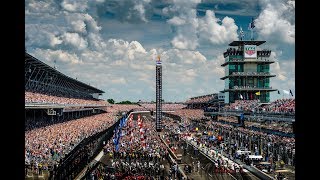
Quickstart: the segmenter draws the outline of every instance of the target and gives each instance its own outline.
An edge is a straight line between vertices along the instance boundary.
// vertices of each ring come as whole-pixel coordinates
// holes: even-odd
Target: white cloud
[[[56,13],[59,8],[59,7],[54,1],[50,0],[36,1],[38,0],[26,0],[25,3],[25,11],[26,15],[42,13],[51,14]]]
[[[196,75],[197,77],[197,74],[194,69],[189,69],[185,71],[185,75],[186,75],[191,78],[195,77]]]
[[[168,23],[173,25],[178,26],[185,24],[187,22],[185,20],[179,17],[176,16],[172,18],[167,21]]]
[[[196,0],[192,1],[173,0],[173,6],[169,6],[162,11],[167,14],[173,14],[173,17],[167,21],[170,24],[176,29],[176,36],[172,39],[171,43],[174,48],[183,49],[195,50],[198,45],[198,39],[197,35],[198,21],[195,8],[196,6],[200,1]]]
[[[60,37],[59,38],[59,33],[52,32],[51,29],[55,29],[54,25],[43,25],[45,26],[39,25],[35,25],[31,24],[33,25],[26,25],[26,33],[28,37],[28,41],[26,43],[27,45],[32,46],[50,47],[52,48],[62,43],[62,41]]]
[[[77,32],[86,34],[86,23],[85,25],[84,21],[80,20],[76,20],[74,21],[73,21],[70,23],[73,27],[74,31]]]
[[[76,64],[81,63],[81,61],[77,55],[73,53],[73,54],[70,53],[66,51],[60,50],[41,49],[38,48],[32,53],[35,54],[35,57],[44,61],[52,62],[50,64],[55,61],[58,63],[66,65],[72,65]]]
[[[63,0],[61,3],[62,8],[68,11],[73,12],[83,12],[89,7],[87,6],[88,0]]]
[[[172,39],[171,43],[174,48],[194,50],[198,47],[205,43],[213,45],[224,45],[229,42],[234,40],[238,40],[238,36],[237,32],[238,28],[233,19],[229,17],[225,17],[221,20],[215,17],[214,11],[207,10],[205,17],[197,17],[196,5],[199,1],[186,2],[182,1],[173,1],[175,2],[174,6],[164,8],[163,11],[166,14],[176,14],[170,19],[166,22],[171,25],[176,29],[176,34]]]
[[[183,49],[188,49],[195,50],[198,45],[197,38],[196,40],[195,36],[192,38],[188,38],[193,36],[188,36],[190,37],[180,34],[178,34],[178,35],[174,37],[174,38],[171,42],[174,48]]]
[[[114,0],[109,0],[104,2],[103,5],[98,8],[99,12],[101,15],[108,14],[112,14],[114,18],[123,22],[138,23],[146,23],[148,22],[148,18],[152,15],[153,11],[153,7],[151,7],[150,2],[151,4],[151,0],[120,0],[122,1]]]
[[[125,66],[126,65],[125,61],[119,60],[115,60],[117,61],[114,61],[109,65],[114,66]]]
[[[271,79],[275,79],[282,81],[286,81],[288,79],[287,75],[288,69],[289,71],[288,67],[282,67],[282,66],[287,63],[282,62],[284,61],[279,61],[277,57],[277,53],[275,52],[271,52],[270,59],[270,60],[274,60],[276,62],[270,65],[271,71],[272,74],[273,72],[276,76],[277,77]],[[294,69],[295,68],[291,69],[293,71]],[[294,65],[294,62],[293,63]]]
[[[185,101],[187,94],[187,89],[197,87],[196,91],[190,93],[199,95],[199,89],[206,93],[212,93],[213,88],[214,78],[219,79],[219,75],[215,72],[214,60],[208,61],[204,55],[197,51],[173,49],[166,50],[158,49],[145,50],[141,44],[137,41],[130,42],[119,39],[111,39],[106,43],[106,47],[102,51],[82,50],[81,54],[77,55],[67,51],[38,49],[31,54],[51,65],[55,59],[57,62],[58,69],[64,73],[73,77],[78,77],[78,81],[89,82],[94,85],[98,85],[104,91],[109,92],[110,87],[118,90],[121,94],[132,95],[132,97],[140,99],[153,99],[155,76],[155,61],[154,57],[157,53],[161,54],[161,58],[163,63],[163,76],[164,98],[169,99],[173,99],[179,101]],[[128,87],[138,87],[144,90],[142,94],[132,91]],[[124,95],[120,96],[108,93],[107,97],[118,96],[123,101],[128,98]],[[169,91],[175,94],[176,99],[165,89],[176,89],[176,91]],[[113,54],[117,49],[122,51],[118,54]],[[133,59],[129,58],[128,54],[132,54]]]
[[[69,44],[81,50],[86,49],[88,45],[87,41],[80,36],[79,35],[78,33],[64,33],[63,38],[64,42],[67,44]]]
[[[89,33],[88,38],[87,36],[88,40],[88,43],[92,49],[100,51],[104,49],[105,49],[106,45],[107,46],[103,39],[101,38],[100,34],[94,33]]]
[[[295,44],[295,17],[294,19],[295,13],[295,1],[263,1],[262,5],[265,6],[263,10],[258,17],[255,22],[256,28],[258,34],[261,39],[267,39],[272,41],[291,44]]]
[[[128,49],[131,51],[142,53],[146,53],[146,51],[138,41],[134,41],[130,42]]]
[[[195,5],[201,2],[201,0],[187,0],[189,1],[181,0],[173,0],[173,3],[177,5],[185,6],[189,6],[187,5],[191,6]]]
[[[278,54],[274,52],[272,52],[270,58],[270,60],[274,60],[276,62],[270,65],[270,73],[275,75],[277,76],[270,79],[270,84],[274,89],[278,89],[282,94],[282,90],[287,90],[292,89],[294,95],[295,93],[295,60],[293,59],[283,60],[279,60],[278,58]],[[272,92],[271,99],[271,100],[275,100],[277,98],[282,98],[282,95],[278,95],[277,92]]]
[[[133,9],[137,11],[138,11],[138,13],[140,16],[142,21],[147,22],[147,20],[145,16],[145,10],[143,4],[137,4],[135,5],[134,5]]]
[[[192,96],[214,93],[224,88],[224,81],[219,79],[224,76],[224,68],[220,66],[224,60],[221,48],[224,44],[237,39],[237,27],[234,20],[229,17],[223,17],[221,21],[215,17],[214,11],[207,11],[205,17],[198,17],[195,9],[200,0],[190,1],[179,0],[162,10],[169,16],[167,23],[171,25],[174,34],[170,34],[172,48],[151,48],[137,38],[127,38],[121,39],[116,36],[108,39],[104,38],[103,33],[109,33],[108,29],[101,29],[104,22],[97,12],[102,13],[106,3],[114,3],[114,7],[111,11],[115,13],[115,19],[122,19],[129,29],[134,23],[150,21],[148,17],[150,8],[151,0],[139,1],[104,1],[98,0],[94,1],[86,1],[81,5],[76,1],[63,1],[70,5],[69,10],[59,11],[60,3],[41,1],[27,1],[26,8],[26,46],[29,53],[52,66],[55,60],[59,71],[86,83],[97,86],[106,92],[104,97],[113,98],[117,101],[123,100],[154,99],[155,85],[155,56],[160,53],[163,64],[163,95],[166,100],[183,101]],[[271,85],[280,89],[286,89],[294,87],[294,63],[293,58],[282,59],[286,50],[271,48],[276,52],[271,55],[278,61],[271,68],[271,72],[278,75],[271,81]],[[273,7],[277,12],[277,17],[295,25],[285,12],[290,12],[290,8],[295,6],[286,5],[287,8]],[[202,44],[207,44],[211,56],[204,56]],[[285,39],[281,39],[285,43],[289,43]],[[265,4],[264,9],[270,10]],[[287,28],[291,26],[277,27],[282,28]],[[271,36],[273,32],[266,35]],[[127,33],[131,33],[130,28]]]
[[[112,83],[119,84],[126,84],[127,83],[126,79],[125,79],[122,77],[118,78],[120,77],[116,77],[116,78],[111,80]]]
[[[203,18],[199,20],[199,31],[200,37],[202,41],[206,41],[208,40],[213,44],[225,44],[238,39],[237,29],[238,29],[237,25],[235,23],[234,19],[233,19],[229,17],[224,17],[220,26],[219,21],[219,19],[215,17],[215,15],[213,11],[208,10],[207,9],[206,14]]]

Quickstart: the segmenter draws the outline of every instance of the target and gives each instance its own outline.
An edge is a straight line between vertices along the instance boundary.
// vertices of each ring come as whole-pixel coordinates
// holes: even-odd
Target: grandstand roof
[[[237,46],[250,45],[254,45],[258,46],[266,42],[267,41],[234,41],[230,43],[229,46]]]
[[[64,74],[60,72],[48,65],[43,62],[32,56],[26,52],[25,53],[25,66],[29,64],[30,64],[33,66],[37,67],[37,69],[41,69],[42,70],[53,74],[54,75],[55,75],[61,79],[65,79],[65,80],[73,83],[79,86],[87,89],[94,93],[103,93],[105,92],[101,90],[84,83],[79,81]]]

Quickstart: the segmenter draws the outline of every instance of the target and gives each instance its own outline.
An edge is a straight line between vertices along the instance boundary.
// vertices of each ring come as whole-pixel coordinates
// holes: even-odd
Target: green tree
[[[109,104],[114,104],[116,102],[112,99],[107,99],[107,102],[111,103]]]
[[[127,100],[128,101],[122,101],[115,104],[135,104],[133,103],[132,102]]]

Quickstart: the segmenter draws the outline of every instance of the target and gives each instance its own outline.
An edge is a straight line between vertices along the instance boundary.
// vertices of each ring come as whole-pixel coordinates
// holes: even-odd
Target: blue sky
[[[271,73],[278,75],[271,82],[271,86],[280,90],[291,90],[295,95],[295,1],[281,0],[181,0],[63,0],[56,1],[48,0],[40,1],[25,0],[25,41],[27,52],[51,66],[55,65],[60,72],[96,87],[106,92],[101,98],[105,99],[112,98],[117,102],[124,100],[136,101],[141,100],[150,101],[155,99],[155,57],[159,54],[163,62],[163,98],[167,101],[184,101],[194,96],[216,93],[224,89],[224,83],[220,78],[225,75],[221,65],[224,60],[222,55],[229,43],[235,40],[239,40],[239,30],[241,26],[245,33],[245,39],[249,38],[248,24],[253,16],[255,20],[254,39],[267,41],[263,47],[273,51],[271,58],[276,61],[271,67]],[[271,100],[283,97],[275,92],[271,94]]]

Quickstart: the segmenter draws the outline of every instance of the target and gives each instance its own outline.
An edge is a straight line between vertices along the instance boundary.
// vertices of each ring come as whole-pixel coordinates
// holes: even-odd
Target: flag
[[[243,99],[243,97],[240,93],[240,98]]]
[[[240,36],[241,41],[244,35],[244,33],[241,26],[240,29],[240,33],[239,31],[240,35]]]
[[[117,153],[119,150],[119,144],[116,144],[115,149]]]
[[[254,94],[259,95],[260,95],[260,91],[259,91]]]
[[[252,17],[252,20],[250,24],[250,29],[253,29],[255,27],[254,23],[254,19]]]
[[[278,89],[278,94],[280,94],[280,91]]]
[[[283,90],[283,93],[287,94],[288,95],[289,95],[289,91],[285,90]]]
[[[290,93],[292,97],[293,95],[293,94],[290,88]]]

